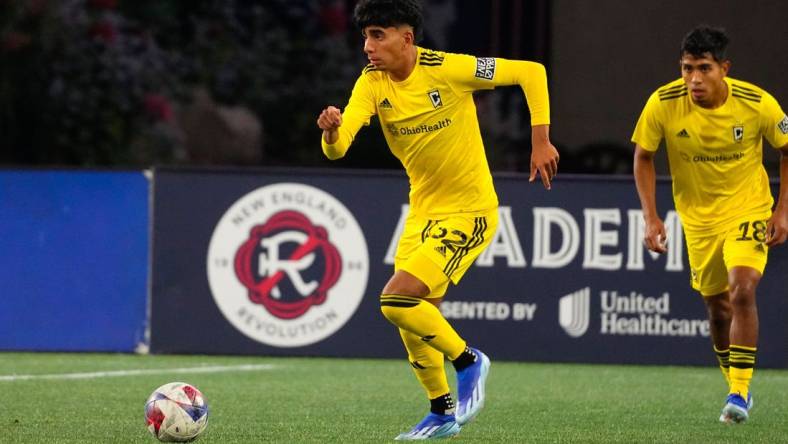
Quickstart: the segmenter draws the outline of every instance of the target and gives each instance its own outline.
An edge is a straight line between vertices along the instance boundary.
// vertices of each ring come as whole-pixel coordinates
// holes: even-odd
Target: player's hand
[[[662,254],[667,252],[667,244],[666,246],[667,237],[665,227],[663,221],[658,218],[651,221],[646,221],[644,239],[645,246],[651,251]]]
[[[317,123],[319,128],[325,131],[330,131],[338,129],[342,123],[342,117],[341,113],[339,109],[333,106],[329,106],[322,111],[318,118]]]
[[[788,209],[784,210],[778,208],[774,213],[767,223],[766,236],[766,246],[773,247],[782,244],[788,239]]]
[[[544,186],[547,190],[551,190],[551,182],[556,175],[558,169],[559,155],[557,150],[549,140],[545,140],[537,143],[533,143],[530,166],[530,172],[529,183],[534,181],[538,172]]]
[[[323,130],[323,137],[326,142],[330,144],[335,144],[339,137],[338,129],[342,123],[342,115],[339,109],[333,106],[329,106],[322,111],[317,120],[318,127]]]

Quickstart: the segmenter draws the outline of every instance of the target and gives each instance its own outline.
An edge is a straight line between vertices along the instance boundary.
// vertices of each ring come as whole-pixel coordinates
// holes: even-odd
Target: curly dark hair
[[[721,62],[726,60],[726,52],[727,46],[730,40],[724,29],[701,25],[692,30],[684,37],[681,47],[681,56],[688,54],[697,57],[701,57],[706,53],[710,53],[716,62]]]
[[[360,0],[355,7],[353,19],[356,26],[361,30],[369,26],[378,26],[387,27],[403,25],[409,25],[413,28],[416,41],[420,41],[423,28],[423,17],[422,6],[418,0]]]

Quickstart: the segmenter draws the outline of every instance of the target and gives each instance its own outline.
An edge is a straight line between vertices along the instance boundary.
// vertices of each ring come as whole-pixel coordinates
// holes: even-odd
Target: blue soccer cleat
[[[394,440],[422,440],[448,438],[458,434],[461,429],[460,425],[457,423],[454,415],[442,415],[433,413],[429,413],[413,429],[408,432],[398,435]]]
[[[748,393],[748,400],[745,402],[742,396],[737,393],[728,395],[725,406],[723,408],[719,420],[725,423],[742,423],[747,421],[749,417],[749,410],[753,408],[754,403],[752,395]]]
[[[486,355],[477,349],[469,349],[476,355],[477,359],[472,365],[458,372],[457,373],[458,396],[457,411],[456,415],[458,424],[462,426],[473,420],[479,413],[484,406],[485,398],[485,385],[487,377],[489,373],[490,361]]]

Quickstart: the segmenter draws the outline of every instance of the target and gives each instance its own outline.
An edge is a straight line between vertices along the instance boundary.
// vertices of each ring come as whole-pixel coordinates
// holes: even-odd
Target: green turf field
[[[150,356],[82,354],[34,354],[0,353],[0,443],[155,443],[144,426],[144,402],[152,390],[165,382],[186,381],[200,388],[211,407],[209,426],[198,443],[257,443],[262,442],[307,443],[386,442],[416,423],[428,407],[406,361],[374,360],[192,356]],[[716,422],[725,394],[722,379],[717,368],[570,365],[492,362],[486,409],[451,442],[640,443],[788,443],[788,371],[756,370],[756,404],[749,423],[735,427]],[[58,375],[74,374],[67,379]]]

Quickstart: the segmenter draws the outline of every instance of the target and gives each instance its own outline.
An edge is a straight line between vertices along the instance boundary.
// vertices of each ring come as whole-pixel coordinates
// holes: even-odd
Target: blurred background
[[[360,34],[350,20],[355,0],[156,0],[0,0],[0,163],[6,167],[31,166],[134,168],[162,165],[309,166],[372,168],[400,168],[375,124],[361,132],[347,158],[331,163],[322,156],[315,119],[326,104],[344,106],[355,80],[366,63]],[[561,172],[623,174],[631,172],[631,132],[648,95],[657,87],[678,77],[679,44],[685,32],[700,23],[725,27],[730,35],[731,76],[760,85],[788,107],[788,59],[786,55],[788,2],[765,0],[746,2],[665,0],[661,1],[481,0],[422,0],[427,14],[423,46],[446,51],[540,61],[547,66],[551,89],[552,137],[562,154]],[[519,88],[503,88],[475,95],[491,168],[498,171],[528,171],[530,148],[529,116]],[[772,174],[776,173],[777,155],[767,148],[764,161]],[[665,174],[664,153],[659,168]]]

